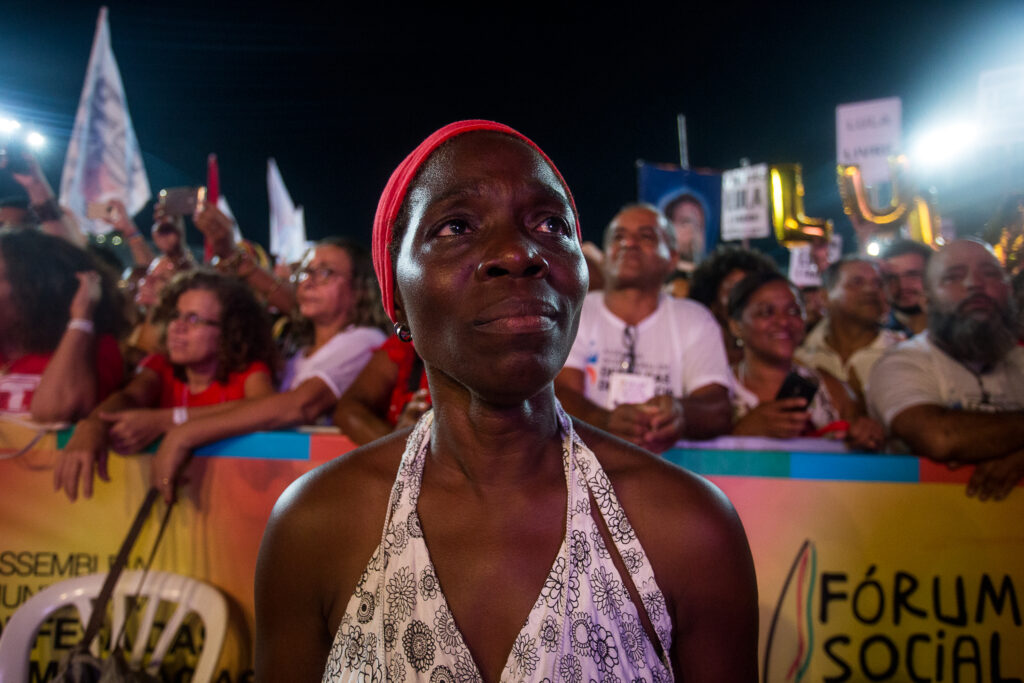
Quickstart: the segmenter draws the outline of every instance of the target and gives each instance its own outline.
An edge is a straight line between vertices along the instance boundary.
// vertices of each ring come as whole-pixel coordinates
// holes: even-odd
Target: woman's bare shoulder
[[[290,485],[280,497],[275,505],[266,529],[260,551],[260,567],[270,574],[285,573],[305,582],[322,595],[337,590],[344,592],[354,588],[381,537],[389,495],[404,449],[407,432],[400,432],[363,446],[328,462],[305,474]]]
[[[642,543],[657,566],[659,560],[674,566],[692,566],[693,557],[716,547],[727,553],[735,552],[746,553],[746,538],[739,519],[731,503],[718,487],[704,478],[651,453],[584,423],[577,423],[576,427],[582,439],[592,450],[608,476],[618,499]]]
[[[682,679],[719,680],[756,680],[756,663],[758,616],[757,588],[752,559],[743,526],[731,503],[714,484],[657,456],[581,422],[576,428],[605,470],[624,511],[653,568],[656,580],[664,595],[675,627],[672,653],[677,673]]]

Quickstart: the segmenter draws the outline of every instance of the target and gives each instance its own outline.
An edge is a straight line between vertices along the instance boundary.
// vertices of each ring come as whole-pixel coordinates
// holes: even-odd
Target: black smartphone
[[[164,207],[165,214],[171,216],[183,216],[192,215],[205,198],[206,187],[177,187],[160,190],[158,202]]]
[[[817,382],[802,375],[795,370],[791,370],[785,378],[776,396],[777,400],[792,398],[804,398],[808,407],[819,388]]]

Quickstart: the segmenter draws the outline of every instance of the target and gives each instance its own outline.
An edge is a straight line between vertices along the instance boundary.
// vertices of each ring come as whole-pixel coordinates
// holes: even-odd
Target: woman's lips
[[[543,332],[553,329],[556,325],[556,308],[543,300],[530,299],[528,300],[509,300],[487,307],[477,315],[474,321],[475,328],[483,332],[513,334]]]

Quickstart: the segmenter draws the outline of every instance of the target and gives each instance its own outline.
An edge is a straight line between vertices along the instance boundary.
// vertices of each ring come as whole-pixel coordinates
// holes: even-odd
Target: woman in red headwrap
[[[451,124],[430,136],[396,169],[381,199],[374,225],[374,258],[386,308],[401,338],[414,340],[427,374],[433,406],[414,427],[373,442],[306,475],[281,497],[265,533],[256,575],[256,671],[258,680],[674,680],[756,681],[757,600],[751,557],[740,522],[724,497],[706,481],[564,414],[551,386],[573,342],[587,281],[574,202],[560,174],[535,144],[506,126],[482,120]]]

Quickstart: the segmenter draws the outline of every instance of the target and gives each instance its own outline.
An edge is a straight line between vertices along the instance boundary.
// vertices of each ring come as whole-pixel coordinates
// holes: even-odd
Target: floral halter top
[[[671,650],[671,624],[663,595],[655,581],[651,565],[594,454],[575,433],[570,418],[558,407],[563,435],[563,466],[568,489],[566,534],[538,598],[513,645],[501,675],[501,682],[528,681],[583,683],[590,681],[674,681],[669,660],[661,658],[648,636],[590,512],[592,494],[657,634],[663,654]],[[329,654],[323,680],[401,683],[416,681],[472,683],[483,679],[451,614],[437,579],[416,510],[434,413],[425,413],[409,438],[391,495],[382,538],[349,602]]]

